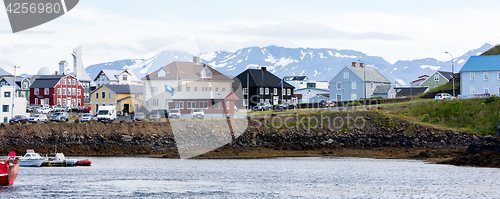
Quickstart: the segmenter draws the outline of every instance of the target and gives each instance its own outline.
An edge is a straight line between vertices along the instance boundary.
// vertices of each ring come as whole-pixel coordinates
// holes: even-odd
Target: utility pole
[[[19,66],[14,66],[14,80],[13,84],[15,84],[10,86],[14,87],[11,89],[13,90],[11,95],[12,97],[12,106],[11,111],[12,109],[11,114],[11,119],[13,118],[14,108],[14,98],[15,94],[16,78],[16,69],[21,67]]]
[[[452,59],[451,58],[452,70],[452,76],[453,86],[452,91],[453,89],[453,95],[455,98],[455,88],[454,73],[454,68],[453,61],[454,59],[451,53],[447,52],[445,52],[445,53],[450,55]]]

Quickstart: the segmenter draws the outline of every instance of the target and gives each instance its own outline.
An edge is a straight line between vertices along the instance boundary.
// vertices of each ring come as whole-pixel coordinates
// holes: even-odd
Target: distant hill
[[[500,55],[500,45],[498,45],[494,47],[481,54],[481,56],[486,55]]]

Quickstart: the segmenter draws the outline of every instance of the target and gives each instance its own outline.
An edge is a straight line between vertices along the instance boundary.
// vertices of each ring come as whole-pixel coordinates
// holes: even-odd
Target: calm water
[[[272,198],[306,197],[333,198],[406,198],[410,197],[441,198],[445,197],[456,198],[477,198],[481,197],[496,198],[500,197],[499,188],[500,169],[464,167],[430,164],[418,161],[398,160],[382,160],[351,158],[289,158],[246,160],[176,160],[135,157],[115,158],[101,158],[93,157],[91,167],[43,168],[21,168],[15,184],[11,186],[0,187],[0,198],[78,198],[82,197],[99,198],[149,197],[154,198]]]

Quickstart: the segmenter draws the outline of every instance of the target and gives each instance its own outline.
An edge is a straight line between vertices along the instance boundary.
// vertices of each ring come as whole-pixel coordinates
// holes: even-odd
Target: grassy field
[[[389,104],[383,105],[385,113],[407,119],[416,122],[436,127],[443,127],[456,130],[464,131],[476,134],[477,133],[485,135],[494,135],[496,132],[497,125],[500,118],[500,97],[493,96],[488,98],[459,100],[443,101],[437,101],[430,99],[419,99],[408,102]]]

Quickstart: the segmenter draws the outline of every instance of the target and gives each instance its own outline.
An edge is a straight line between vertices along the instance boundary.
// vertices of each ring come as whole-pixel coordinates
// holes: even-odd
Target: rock
[[[128,142],[132,141],[133,137],[126,135],[122,135],[122,141],[127,142]]]
[[[325,142],[329,144],[330,144],[334,142],[332,139],[329,139]]]

